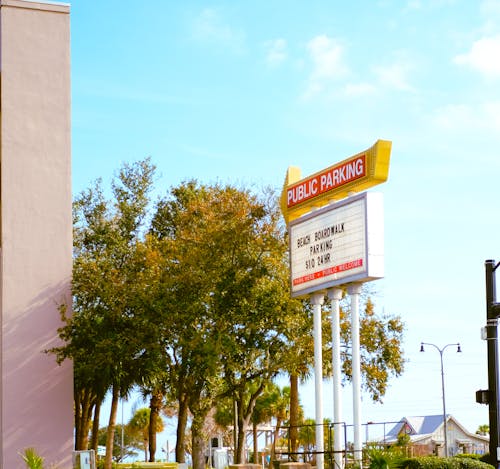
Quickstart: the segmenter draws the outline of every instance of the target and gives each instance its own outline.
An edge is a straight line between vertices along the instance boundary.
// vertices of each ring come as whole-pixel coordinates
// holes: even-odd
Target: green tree
[[[175,368],[173,372],[193,417],[191,428],[194,467],[203,467],[205,437],[203,430],[205,418],[217,399],[224,396],[231,396],[240,401],[239,425],[243,427],[248,423],[255,400],[265,385],[282,367],[279,360],[286,344],[284,330],[288,327],[285,315],[289,300],[286,277],[283,273],[283,261],[286,251],[280,219],[274,197],[253,195],[249,191],[229,186],[204,186],[190,181],[172,190],[171,198],[160,202],[152,224],[152,233],[161,241],[165,260],[164,311],[168,311],[168,316],[173,336],[171,354]],[[246,395],[249,382],[258,382],[255,395]]]
[[[81,395],[81,391],[88,390],[88,397],[79,403],[80,408],[93,405],[97,407],[104,397],[106,390],[111,390],[111,408],[107,430],[105,469],[111,469],[116,416],[119,397],[124,397],[143,374],[147,373],[149,361],[147,344],[150,324],[145,324],[140,320],[138,300],[143,285],[138,280],[143,268],[143,257],[138,249],[142,242],[142,228],[146,217],[149,200],[148,194],[152,187],[154,167],[148,159],[131,165],[124,164],[112,184],[113,201],[109,201],[103,196],[102,184],[99,180],[89,189],[78,196],[74,203],[74,254],[72,290],[73,294],[73,316],[65,315],[65,307],[61,309],[65,323],[59,332],[66,345],[52,350],[60,361],[69,358],[74,359],[76,395]],[[78,429],[77,440],[84,442],[89,425],[81,424]],[[91,417],[86,407],[82,413],[87,420]]]
[[[287,342],[288,346],[285,350],[285,361],[284,372],[288,373],[290,381],[289,392],[289,413],[290,449],[293,454],[298,451],[299,439],[298,431],[303,417],[300,412],[299,395],[299,381],[304,381],[310,377],[313,364],[314,350],[312,331],[313,326],[312,313],[310,306],[307,302],[297,301],[289,305],[298,313],[288,316],[289,325],[287,337]],[[292,459],[295,460],[295,456],[292,454]],[[323,346],[326,347],[326,340]]]
[[[289,414],[290,396],[290,387],[279,388],[281,387],[276,387],[270,392],[269,399],[270,409],[275,420],[275,427],[271,450],[271,460],[275,460],[276,448],[279,440],[280,430],[282,431],[285,424],[286,426],[287,415]]]
[[[364,310],[360,318],[360,338],[361,370],[364,388],[375,402],[380,402],[385,394],[389,380],[393,376],[398,377],[403,373],[405,361],[402,346],[404,330],[404,324],[399,316],[387,315],[380,316],[375,313],[374,304],[369,296],[365,301]],[[352,376],[351,349],[350,350],[351,332],[350,314],[349,306],[343,306],[341,313],[341,339],[344,344],[342,354],[342,370],[345,378],[350,380]],[[327,355],[331,358],[331,352]]]
[[[315,431],[316,433],[315,419],[309,418],[304,420],[303,425],[300,425],[298,434],[299,438],[299,445],[303,448],[305,453],[304,456],[309,462],[312,460],[312,454],[315,444]]]
[[[142,440],[130,431],[127,425],[116,424],[114,435],[114,440],[112,457],[114,462],[120,462],[127,458],[135,458],[138,454],[135,449],[142,449]],[[108,432],[107,426],[98,429],[97,437],[98,445],[105,446]]]
[[[252,417],[258,398],[275,375],[284,369],[291,375],[290,422],[298,422],[298,378],[307,376],[312,364],[311,311],[307,304],[289,298],[287,240],[274,194],[268,191],[258,195],[229,185],[206,186],[191,181],[172,188],[168,196],[157,202],[148,231],[149,192],[152,188],[154,167],[148,159],[135,164],[123,166],[112,184],[112,200],[105,199],[100,181],[76,198],[74,205],[73,315],[68,315],[64,304],[60,310],[66,325],[59,332],[66,345],[52,350],[60,361],[71,357],[75,365],[76,448],[85,449],[93,414],[94,425],[92,446],[96,446],[100,405],[108,391],[111,395],[105,468],[110,469],[118,399],[127,395],[134,385],[139,385],[150,398],[150,432],[165,400],[177,401],[178,415],[176,459],[184,462],[186,428],[189,411],[192,416],[191,439],[194,468],[198,469],[204,466],[205,421],[215,402],[228,396],[239,403],[238,426],[242,435]],[[399,318],[377,316],[370,301],[361,322],[362,364],[365,387],[375,400],[381,400],[389,377],[402,373],[403,359],[400,347],[403,328]],[[349,344],[349,309],[342,309],[342,335],[345,345]],[[347,380],[350,376],[350,358],[347,347],[343,354],[343,371]],[[149,436],[150,460],[154,460],[156,445],[153,431]]]
[[[128,432],[134,437],[136,441],[141,441],[141,445],[140,447],[144,453],[144,461],[148,462],[148,454],[150,434],[150,420],[151,408],[141,408],[136,410],[134,414],[127,425]],[[155,421],[155,428],[152,429],[155,434],[162,432],[164,428],[163,422],[161,418]]]
[[[142,269],[138,274],[138,282],[142,287],[136,296],[137,311],[141,321],[142,329],[149,332],[143,335],[144,339],[144,364],[143,371],[137,383],[144,399],[149,398],[149,434],[148,438],[149,452],[149,461],[154,463],[157,446],[156,441],[156,433],[154,429],[161,424],[161,412],[172,399],[169,395],[170,381],[169,371],[173,368],[167,351],[170,334],[170,321],[162,315],[161,307],[156,303],[161,294],[158,289],[162,287],[161,279],[162,271],[162,260],[155,241],[150,236],[146,236],[144,242],[137,246],[137,253],[141,258]]]
[[[167,313],[172,339],[169,346],[171,368],[169,374],[174,379],[181,423],[189,408],[193,415],[192,430],[193,459],[202,461],[204,440],[203,423],[215,399],[228,395],[238,402],[240,436],[251,418],[251,409],[267,381],[279,370],[289,370],[294,384],[293,405],[297,408],[298,376],[307,376],[312,364],[311,311],[296,300],[290,300],[287,277],[286,235],[280,223],[276,205],[230,186],[204,186],[192,181],[173,189],[170,197],[159,202],[150,231],[160,243],[165,262],[162,269],[164,277],[161,290],[164,294],[162,310]],[[376,401],[383,396],[389,376],[402,372],[403,359],[399,349],[403,326],[398,318],[380,318],[373,313],[373,307],[368,301],[362,323],[362,366],[365,387]],[[349,309],[344,307],[342,315],[343,343],[349,344]],[[343,355],[343,370],[347,380],[350,376],[350,356],[345,348]],[[258,383],[255,395],[249,396],[250,383]],[[177,433],[182,437],[185,433],[180,422]],[[295,410],[289,414],[296,429],[296,421],[291,418],[297,415]],[[236,451],[238,462],[242,452]],[[325,333],[329,323],[325,320]]]
[[[369,296],[369,287],[363,287],[363,305],[360,322],[361,370],[364,388],[374,401],[381,401],[386,391],[390,378],[400,376],[404,368],[404,359],[402,347],[404,325],[399,316],[375,314],[374,305]],[[300,420],[297,410],[298,396],[298,382],[309,377],[313,368],[314,347],[312,329],[312,312],[308,301],[300,305],[301,315],[289,315],[287,319],[293,322],[289,330],[293,333],[288,338],[290,346],[287,351],[289,357],[286,362],[286,369],[290,377],[290,411],[289,416],[291,451],[297,452],[297,443],[300,439],[296,434]],[[350,380],[352,375],[351,360],[351,329],[350,304],[345,297],[340,308],[342,374],[344,382]],[[331,323],[327,304],[326,300],[322,318],[323,376],[332,376]]]
[[[483,425],[479,425],[478,429],[476,430],[476,434],[485,436],[489,435],[489,425],[487,424],[481,424]]]
[[[257,453],[257,425],[262,423],[271,422],[273,418],[277,425],[292,414],[290,411],[292,404],[292,394],[291,389],[286,387],[281,388],[274,383],[270,383],[266,388],[261,396],[257,400],[252,418],[254,438],[254,453]],[[292,430],[292,425],[289,419],[287,420],[290,427],[289,437],[290,441],[290,448],[292,452],[296,452],[298,445],[298,440],[293,445],[292,438],[298,438],[298,426],[303,418],[303,408],[297,400],[297,420],[296,427]],[[274,456],[275,444],[277,438],[277,434],[273,434],[272,452]],[[280,424],[275,427],[279,429]]]
[[[156,442],[156,435],[163,430],[163,422],[160,415],[161,410],[163,407],[163,399],[164,393],[161,388],[154,388],[151,393],[150,404],[150,418],[148,428],[149,461],[150,462],[155,462],[155,455],[157,447]]]

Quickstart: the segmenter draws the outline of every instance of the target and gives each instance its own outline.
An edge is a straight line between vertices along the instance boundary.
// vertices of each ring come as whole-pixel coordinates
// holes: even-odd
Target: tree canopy
[[[287,236],[274,191],[266,189],[258,192],[228,184],[203,184],[190,180],[173,187],[152,206],[149,196],[153,188],[155,168],[150,159],[121,167],[111,186],[112,199],[105,198],[102,182],[98,181],[76,198],[74,204],[73,315],[67,314],[69,305],[62,305],[61,311],[65,324],[59,331],[65,345],[52,350],[59,360],[74,359],[75,376],[76,448],[85,450],[92,417],[94,421],[92,445],[96,445],[100,405],[109,391],[112,403],[107,434],[106,469],[110,468],[118,399],[137,385],[150,397],[149,447],[150,461],[154,461],[156,421],[165,402],[176,403],[178,421],[176,451],[177,462],[184,462],[188,416],[191,421],[191,443],[194,469],[204,468],[205,426],[208,416],[221,398],[237,403],[237,425],[242,435],[249,424],[264,415],[259,399],[279,372],[291,375],[291,386],[288,395],[291,425],[298,424],[298,378],[307,376],[312,366],[312,313],[307,302],[290,298],[288,266]],[[365,388],[376,401],[383,397],[389,378],[402,373],[404,360],[401,349],[403,326],[399,316],[378,316],[368,298],[361,324],[362,369]],[[344,305],[341,315],[344,377],[350,379],[349,327],[349,307]],[[241,439],[235,460],[241,463],[243,443]],[[331,337],[325,310],[324,337]],[[325,371],[329,372],[328,356],[325,352]],[[332,345],[325,339],[325,350]]]
[[[284,351],[288,345],[287,338],[290,334],[288,317],[300,311],[300,303],[289,298],[286,272],[283,261],[286,255],[286,246],[275,199],[265,193],[259,197],[246,190],[228,186],[204,186],[191,181],[174,189],[169,198],[160,201],[152,221],[151,235],[156,238],[165,262],[162,310],[169,317],[171,363],[182,364],[176,367],[176,381],[184,383],[187,405],[192,416],[192,431],[193,465],[204,458],[205,437],[203,433],[204,420],[218,398],[230,396],[239,403],[239,424],[242,428],[248,424],[256,399],[266,384],[284,368]],[[254,395],[247,395],[250,383],[256,384]],[[243,443],[242,439],[239,445],[240,451],[237,461],[241,458]]]

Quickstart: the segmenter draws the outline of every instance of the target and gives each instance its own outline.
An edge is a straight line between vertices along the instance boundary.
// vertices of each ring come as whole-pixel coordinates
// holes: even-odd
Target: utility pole
[[[500,304],[496,302],[496,291],[495,272],[500,264],[495,264],[494,260],[485,260],[486,286],[486,306],[487,320],[486,331],[487,345],[488,367],[488,393],[489,415],[490,439],[489,447],[490,457],[490,462],[495,468],[500,469],[500,450],[499,446],[500,434],[499,404],[498,341],[498,319],[500,316]]]

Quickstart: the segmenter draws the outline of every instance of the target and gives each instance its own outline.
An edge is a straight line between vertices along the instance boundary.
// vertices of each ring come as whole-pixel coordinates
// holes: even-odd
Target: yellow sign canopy
[[[287,223],[316,208],[326,205],[332,202],[346,197],[350,194],[363,191],[371,187],[386,181],[388,177],[392,141],[378,140],[373,146],[366,150],[312,175],[302,179],[300,168],[292,166],[288,168],[281,197],[281,208],[285,219]]]

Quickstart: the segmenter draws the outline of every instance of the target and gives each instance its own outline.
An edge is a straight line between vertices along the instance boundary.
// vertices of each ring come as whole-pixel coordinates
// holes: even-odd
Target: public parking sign
[[[364,192],[312,212],[289,223],[291,278],[291,293],[294,298],[328,288],[353,282],[364,282],[381,278],[384,274],[383,198],[381,193]]]

